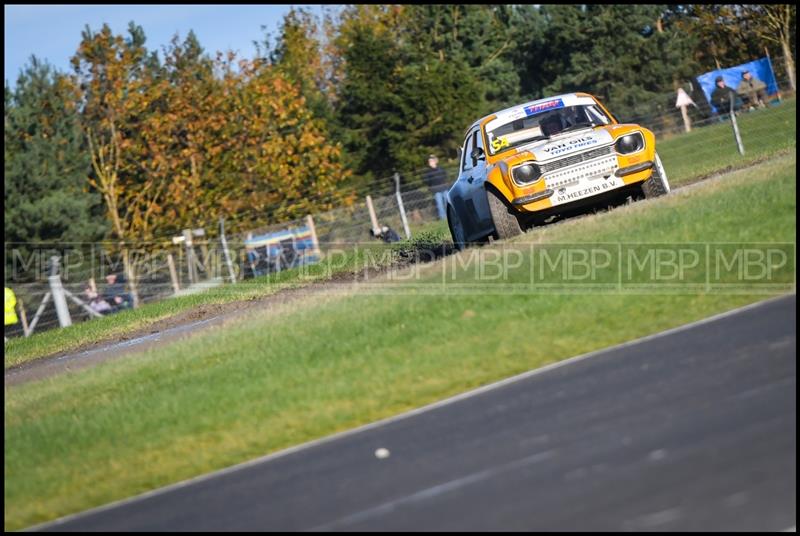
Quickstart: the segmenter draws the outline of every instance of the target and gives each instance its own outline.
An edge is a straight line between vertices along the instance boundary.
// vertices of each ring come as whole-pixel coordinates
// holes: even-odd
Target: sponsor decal
[[[524,109],[527,116],[533,115],[549,110],[556,109],[564,107],[564,103],[562,99],[556,99],[542,103],[526,106]]]
[[[622,181],[613,179],[605,180],[600,183],[588,185],[582,185],[577,188],[573,189],[560,188],[557,193],[554,205],[565,203],[586,197],[596,195],[613,189],[623,185]]]
[[[553,156],[576,150],[582,148],[588,147],[597,144],[599,140],[597,138],[590,136],[580,136],[582,137],[573,138],[545,146],[541,149],[549,156]]]

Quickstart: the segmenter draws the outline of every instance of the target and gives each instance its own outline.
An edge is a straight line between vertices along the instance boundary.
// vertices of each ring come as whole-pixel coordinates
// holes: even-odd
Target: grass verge
[[[614,292],[554,293],[456,292],[433,296],[417,293],[410,283],[406,291],[391,296],[361,293],[345,296],[320,296],[286,307],[126,360],[110,362],[76,374],[67,374],[5,390],[5,529],[13,530],[119,499],[407,410],[520,372],[702,318],[767,297],[763,294],[685,292],[623,294]],[[474,282],[476,273],[458,261],[471,251],[525,250],[531,241],[542,244],[632,242],[689,243],[708,242],[796,242],[796,159],[791,154],[754,169],[736,172],[671,196],[631,205],[606,213],[535,230],[511,243],[468,251],[427,266],[418,283],[437,282],[440,268],[454,262],[455,283]],[[531,263],[522,262],[509,272],[503,284],[528,281]],[[778,275],[778,280],[794,286],[794,266]]]
[[[136,310],[127,310],[114,315],[79,323],[63,329],[54,329],[25,338],[20,337],[12,339],[5,345],[4,363],[6,368],[59,352],[66,352],[88,344],[127,334],[151,326],[159,321],[202,306],[250,300],[270,295],[281,290],[300,287],[318,281],[346,274],[364,263],[366,257],[387,260],[386,265],[391,264],[392,258],[381,254],[392,250],[390,246],[380,243],[349,251],[346,255],[325,258],[321,263],[282,271],[278,273],[247,280],[230,285],[224,285],[194,294],[170,298],[158,302],[146,304]]]

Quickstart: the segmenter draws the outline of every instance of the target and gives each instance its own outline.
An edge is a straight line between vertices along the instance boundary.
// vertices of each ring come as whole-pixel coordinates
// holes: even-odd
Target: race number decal
[[[502,136],[491,141],[492,148],[495,152],[505,147],[509,146],[509,141],[506,136]]]

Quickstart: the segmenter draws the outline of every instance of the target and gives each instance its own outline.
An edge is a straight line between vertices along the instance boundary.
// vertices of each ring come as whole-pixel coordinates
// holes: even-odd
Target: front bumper
[[[654,163],[648,160],[620,167],[620,160],[627,164],[626,159],[618,159],[617,155],[609,155],[550,173],[549,173],[533,188],[519,188],[511,202],[514,207],[524,212],[536,212],[546,210],[554,207],[588,199],[634,183],[641,182],[650,177]]]

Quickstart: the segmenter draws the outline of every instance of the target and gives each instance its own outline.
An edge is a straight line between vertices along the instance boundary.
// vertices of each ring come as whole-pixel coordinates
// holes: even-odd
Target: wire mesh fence
[[[59,259],[58,275],[67,295],[68,312],[74,324],[124,309],[133,303],[116,303],[111,287],[121,284],[126,288],[123,294],[136,296],[137,305],[152,303],[244,279],[258,273],[253,262],[253,248],[248,245],[254,238],[289,233],[281,244],[291,249],[300,233],[313,228],[316,246],[323,257],[329,248],[375,240],[375,225],[388,228],[401,239],[420,226],[440,220],[441,214],[434,191],[426,185],[426,167],[377,179],[368,186],[353,190],[350,204],[289,221],[270,222],[241,234],[223,237],[216,229],[205,229],[205,234],[185,242],[172,237],[133,246],[113,243],[34,245],[5,243],[6,285],[13,288],[26,321],[6,328],[6,336],[18,336],[28,332],[40,332],[59,327],[60,323],[53,300],[50,276],[54,275],[53,256]],[[704,113],[702,107],[690,110],[691,134],[687,134],[681,111],[674,107],[675,93],[653,103],[635,108],[618,117],[621,121],[635,122],[653,130],[659,140],[676,138],[675,142],[659,151],[667,169],[683,173],[683,168],[721,167],[719,162],[735,164],[738,158],[728,116]],[[766,107],[737,113],[745,153],[750,156],[796,146],[796,109],[794,97],[785,79],[779,82],[782,98],[771,98]],[[457,178],[458,168],[443,165],[449,184]],[[134,274],[126,273],[123,252],[128,255]],[[291,262],[273,264],[279,269],[291,266]],[[95,306],[105,300],[110,309]],[[285,256],[286,248],[278,253]]]

